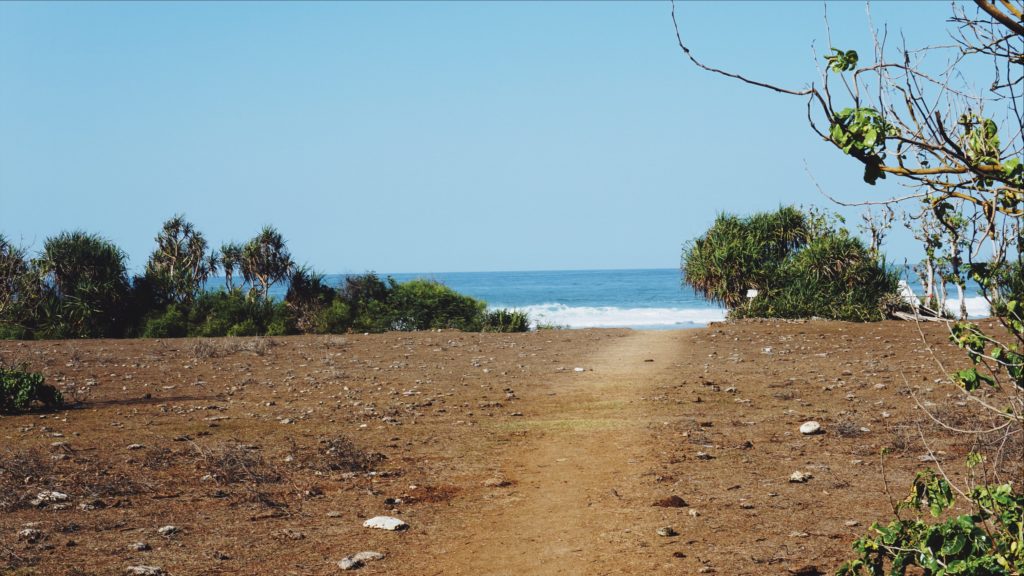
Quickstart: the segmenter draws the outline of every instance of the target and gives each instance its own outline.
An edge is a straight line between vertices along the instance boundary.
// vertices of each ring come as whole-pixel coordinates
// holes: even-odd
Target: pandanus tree
[[[127,318],[124,306],[129,296],[129,284],[125,265],[126,255],[122,250],[109,241],[97,235],[79,231],[62,233],[45,241],[42,255],[34,263],[51,298],[47,321],[54,335],[79,337],[117,336]]]
[[[269,298],[270,288],[275,284],[288,278],[295,266],[282,235],[274,227],[266,226],[253,238],[243,245],[241,250],[240,267],[244,279],[250,286],[254,294],[265,299]]]
[[[208,244],[203,234],[195,229],[194,225],[186,220],[183,215],[176,215],[164,223],[160,233],[155,238],[157,246],[147,262],[146,276],[157,288],[164,299],[174,303],[190,303],[198,296],[209,277],[216,272],[218,265],[217,253],[208,250]]]

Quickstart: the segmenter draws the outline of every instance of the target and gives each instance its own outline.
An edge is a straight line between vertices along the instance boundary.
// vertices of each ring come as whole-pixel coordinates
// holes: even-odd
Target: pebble
[[[368,562],[381,560],[386,556],[382,553],[373,551],[363,551],[342,559],[337,565],[344,570],[354,570],[364,566]]]
[[[392,531],[398,531],[407,529],[410,526],[405,522],[397,518],[385,516],[378,516],[367,520],[363,523],[363,527],[380,529]]]
[[[127,446],[128,451],[129,450],[139,450],[145,448],[145,445],[137,443],[134,443]]]
[[[39,507],[49,504],[66,502],[69,498],[68,495],[60,492],[44,490],[38,493],[35,498],[29,502],[34,506]]]
[[[800,471],[794,471],[789,477],[789,482],[794,483],[805,483],[809,480],[813,478],[813,474]]]
[[[585,369],[581,367],[575,367],[574,370],[574,372],[580,373],[585,371]]]
[[[812,435],[821,433],[822,429],[821,425],[816,421],[807,421],[800,426],[799,430],[801,434],[808,435]]]
[[[166,576],[166,572],[159,566],[153,566],[139,565],[137,566],[128,566],[125,573],[132,576]]]
[[[167,525],[158,529],[157,532],[161,535],[167,537],[176,534],[180,532],[180,528],[176,526],[171,525]]]
[[[142,552],[151,550],[150,545],[145,542],[140,541],[129,544],[128,548],[133,551]]]
[[[658,536],[666,537],[670,537],[677,536],[678,532],[670,526],[658,528],[656,532]]]
[[[342,513],[338,511],[328,511],[326,514],[327,517],[332,518],[338,518],[342,516]]]
[[[488,487],[507,487],[512,485],[512,482],[504,478],[498,477],[494,477],[488,479],[483,482],[483,486]]]
[[[17,533],[17,538],[31,544],[38,542],[41,539],[43,534],[41,530],[34,528],[24,528]]]

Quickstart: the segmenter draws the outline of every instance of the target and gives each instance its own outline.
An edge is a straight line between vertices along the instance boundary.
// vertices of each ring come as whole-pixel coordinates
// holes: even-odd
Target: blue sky
[[[878,198],[901,191],[892,182],[874,188],[861,183],[859,166],[819,140],[806,125],[804,100],[764,92],[695,69],[676,47],[668,3],[399,3],[1,2],[0,7],[0,232],[34,249],[61,230],[82,229],[108,237],[128,252],[132,270],[142,269],[162,221],[182,212],[215,244],[248,239],[267,223],[283,232],[296,259],[328,273],[676,267],[682,243],[704,231],[719,211],[745,213],[789,203],[827,205],[805,171],[805,163],[825,190],[847,199]],[[817,78],[811,45],[826,50],[822,3],[680,3],[682,32],[697,55],[713,64],[797,88]],[[943,41],[948,3],[874,3],[874,20],[904,32],[910,46]],[[828,6],[835,45],[871,52],[864,3],[839,1]],[[895,234],[887,249],[893,257],[918,259],[918,250],[906,234]]]

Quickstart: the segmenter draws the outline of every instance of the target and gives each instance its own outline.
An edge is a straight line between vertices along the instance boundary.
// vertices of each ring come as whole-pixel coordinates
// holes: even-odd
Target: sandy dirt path
[[[671,546],[670,540],[656,536],[655,530],[680,514],[680,510],[651,507],[654,496],[649,484],[642,483],[646,471],[655,469],[650,453],[651,428],[664,425],[659,417],[652,421],[651,405],[643,402],[657,383],[673,377],[674,360],[685,343],[683,332],[636,332],[608,341],[581,363],[586,372],[575,372],[553,379],[529,413],[514,425],[531,439],[505,456],[499,471],[515,484],[493,490],[480,501],[463,503],[460,512],[465,521],[458,535],[435,550],[438,574],[611,574],[662,573],[672,568],[671,552],[651,553],[650,546]]]

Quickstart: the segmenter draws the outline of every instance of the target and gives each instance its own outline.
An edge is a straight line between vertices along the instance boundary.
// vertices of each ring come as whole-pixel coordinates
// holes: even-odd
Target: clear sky
[[[268,223],[282,231],[296,259],[328,273],[676,267],[682,243],[704,231],[719,211],[743,213],[790,203],[827,205],[804,170],[805,163],[828,192],[851,200],[900,192],[892,183],[872,188],[860,182],[861,167],[817,138],[806,125],[804,100],[764,92],[695,69],[676,47],[668,3],[490,3],[0,2],[0,233],[37,251],[47,236],[75,228],[102,234],[127,251],[133,271],[142,269],[162,221],[182,212],[215,244],[246,240]],[[822,3],[704,2],[678,5],[683,34],[697,55],[713,64],[796,88],[818,78],[811,48],[827,50]],[[878,3],[871,6],[875,21],[904,32],[910,45],[944,41],[949,3]],[[870,53],[871,43],[863,3],[836,2],[828,6],[834,44]],[[894,257],[918,259],[916,245],[898,234],[887,248]]]

